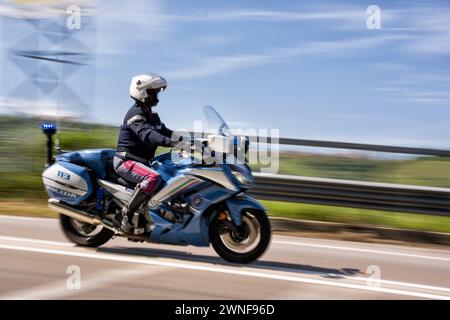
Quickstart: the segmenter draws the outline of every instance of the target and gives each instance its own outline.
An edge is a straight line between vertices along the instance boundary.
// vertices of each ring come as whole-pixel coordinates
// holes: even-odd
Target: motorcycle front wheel
[[[265,212],[257,210],[246,210],[242,212],[242,224],[234,230],[228,226],[232,222],[228,220],[223,220],[219,219],[220,215],[216,215],[210,225],[209,234],[210,232],[210,241],[217,254],[227,261],[237,263],[249,263],[257,259],[264,254],[270,244],[271,234],[271,229],[270,222]]]

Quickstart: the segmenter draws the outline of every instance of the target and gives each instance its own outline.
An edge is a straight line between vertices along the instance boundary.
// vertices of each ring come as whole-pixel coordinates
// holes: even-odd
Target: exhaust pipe
[[[94,225],[101,225],[121,235],[123,232],[116,228],[112,226],[108,223],[97,217],[88,213],[68,206],[62,203],[58,200],[52,198],[48,200],[48,207],[56,212],[70,217],[83,222]]]

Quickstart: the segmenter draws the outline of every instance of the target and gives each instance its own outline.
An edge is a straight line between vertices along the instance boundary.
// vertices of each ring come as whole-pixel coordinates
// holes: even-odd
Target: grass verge
[[[56,213],[48,208],[46,200],[35,200],[31,201],[26,199],[16,199],[12,200],[4,200],[0,201],[0,215],[13,215],[22,216],[45,217],[49,217],[53,218],[58,216]]]
[[[450,233],[450,217],[444,217],[428,215],[371,210],[331,206],[316,205],[312,205],[300,203],[294,203],[271,201],[261,201],[266,207],[270,215],[284,217],[307,220],[347,223],[355,225],[367,225],[396,228],[402,229]]]

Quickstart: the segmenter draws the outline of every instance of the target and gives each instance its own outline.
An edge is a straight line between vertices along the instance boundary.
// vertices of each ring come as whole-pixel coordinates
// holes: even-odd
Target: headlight
[[[243,185],[247,185],[249,182],[247,178],[241,173],[237,171],[233,170],[231,172],[236,179],[237,179],[239,183]]]
[[[233,177],[234,183],[238,184],[238,187],[242,188],[247,189],[251,188],[253,184],[253,177],[251,173],[251,169],[246,165],[242,165],[240,166],[232,164],[227,165],[229,166],[230,172]]]

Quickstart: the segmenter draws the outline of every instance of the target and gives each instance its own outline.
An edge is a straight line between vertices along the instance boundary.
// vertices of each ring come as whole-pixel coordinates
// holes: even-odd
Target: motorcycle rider
[[[151,168],[150,163],[154,156],[158,146],[173,147],[178,142],[171,139],[173,131],[167,128],[161,121],[158,114],[154,110],[158,103],[158,94],[167,88],[167,83],[164,78],[156,74],[151,73],[136,76],[132,78],[130,89],[130,96],[136,102],[129,110],[125,116],[122,124],[120,130],[117,147],[117,151],[114,158],[114,168],[118,175],[131,182],[138,184],[135,189],[128,204],[122,209],[121,224],[121,229],[126,233],[132,233],[132,227],[131,220],[134,213],[144,201],[150,198],[152,194],[157,188],[160,182],[159,174]]]

